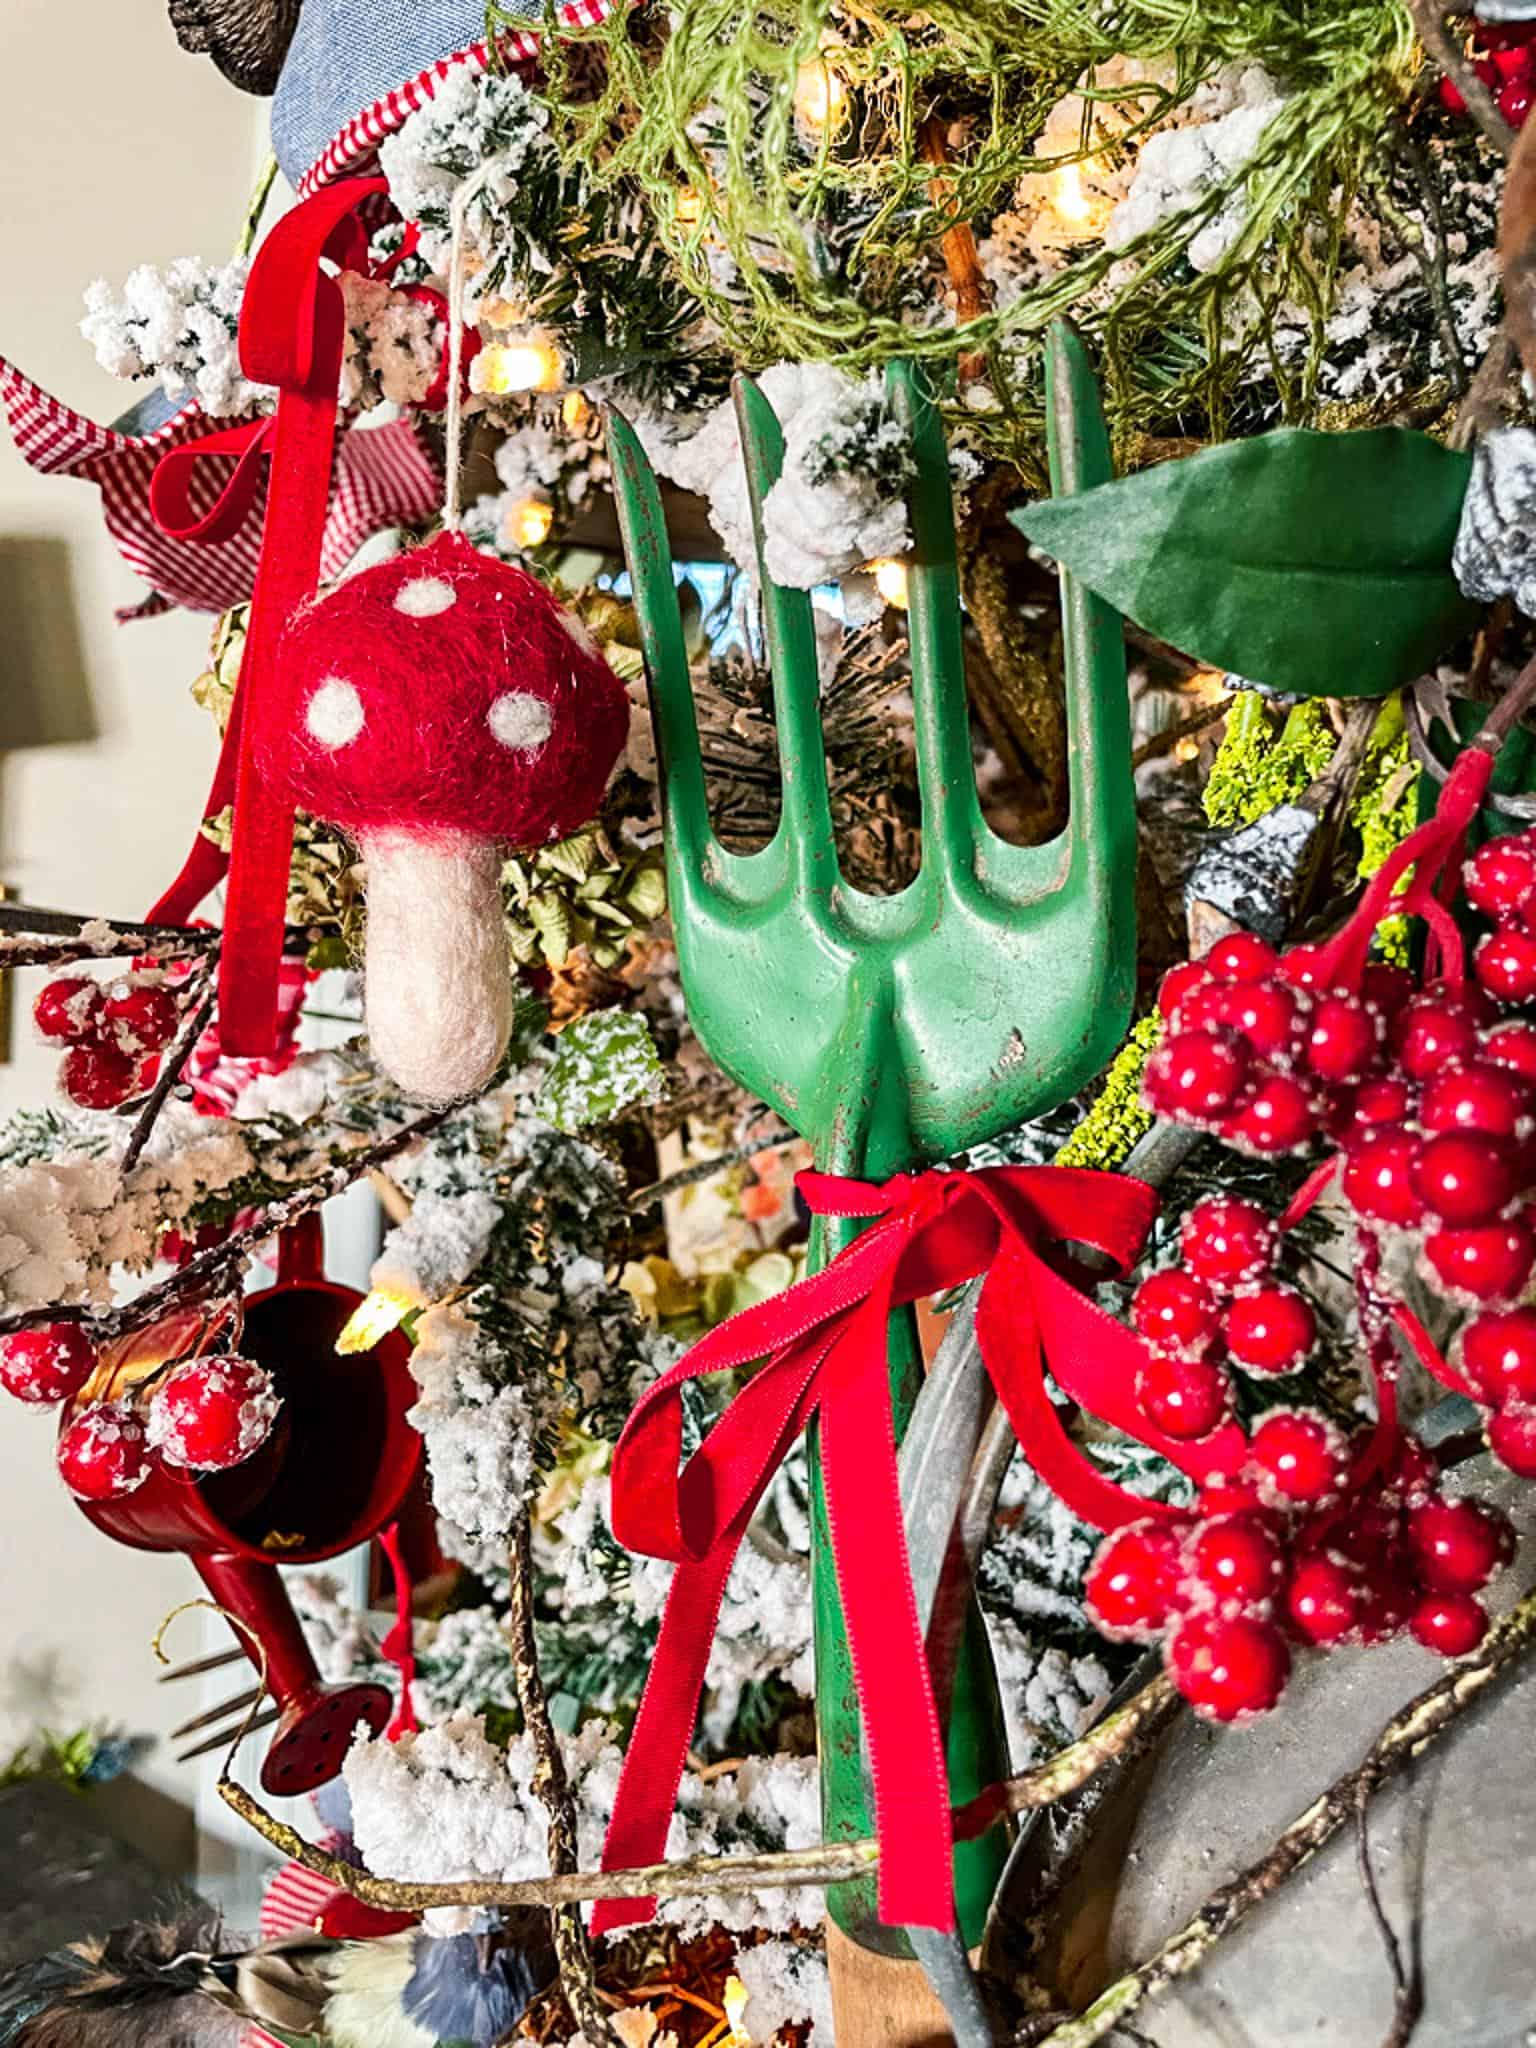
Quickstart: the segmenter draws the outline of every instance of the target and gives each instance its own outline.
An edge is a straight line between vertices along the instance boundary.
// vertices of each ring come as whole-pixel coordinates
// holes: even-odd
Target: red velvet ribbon
[[[1236,1423],[1192,1447],[1150,1430],[1135,1401],[1135,1378],[1147,1354],[1139,1339],[1074,1285],[1070,1244],[1092,1248],[1122,1274],[1135,1262],[1158,1206],[1153,1190],[1129,1177],[1079,1169],[1007,1167],[898,1176],[880,1186],[807,1172],[796,1183],[817,1213],[875,1220],[823,1271],[716,1327],[642,1397],[624,1430],[613,1465],[613,1532],[629,1549],[678,1562],[605,1843],[605,1869],[661,1860],[727,1577],[756,1505],[797,1436],[816,1419],[834,1560],[864,1721],[880,1841],[879,1910],[887,1924],[953,1928],[951,1833],[942,1735],[907,1560],[887,1366],[887,1319],[894,1308],[985,1274],[974,1321],[983,1363],[1035,1470],[1073,1511],[1102,1530],[1173,1511],[1108,1481],[1072,1443],[1045,1388],[1046,1369],[1073,1401],[1137,1436],[1197,1478],[1237,1469],[1247,1448]],[[680,1471],[683,1380],[765,1361]],[[654,1900],[600,1902],[593,1925],[600,1933],[651,1917]]]
[[[151,922],[183,923],[228,870],[219,992],[220,1043],[231,1056],[269,1057],[276,1045],[278,980],[292,844],[293,807],[264,780],[256,764],[256,738],[271,709],[278,642],[291,613],[316,589],[331,482],[345,335],[344,300],[335,280],[319,267],[325,258],[342,268],[359,267],[367,241],[355,213],[363,201],[388,189],[383,179],[354,179],[324,188],[279,220],[256,255],[242,306],[239,345],[245,376],[280,392],[275,418],[234,428],[168,452],[152,481],[151,506],[158,523],[177,538],[228,538],[251,509],[267,461],[270,475],[261,554],[237,693],[204,814],[209,817],[234,804],[232,850],[228,858],[200,835],[180,873],[149,914]],[[212,511],[198,516],[191,505],[192,466],[210,457],[236,466]]]

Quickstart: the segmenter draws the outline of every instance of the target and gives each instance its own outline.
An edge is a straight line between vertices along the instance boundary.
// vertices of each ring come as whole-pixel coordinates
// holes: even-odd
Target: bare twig
[[[796,1141],[796,1133],[785,1128],[770,1135],[753,1139],[727,1152],[694,1164],[653,1183],[643,1186],[628,1198],[627,1206],[633,1211],[656,1205],[674,1193],[696,1184],[766,1151],[782,1148]]]
[[[550,1871],[556,1877],[574,1874],[578,1865],[576,1812],[556,1731],[553,1726],[539,1666],[534,1620],[533,1564],[529,1513],[525,1506],[517,1517],[511,1544],[508,1631],[515,1682],[524,1725],[534,1742],[535,1762],[531,1789],[547,1809]],[[618,2046],[597,1989],[590,1946],[579,1906],[568,1903],[551,1907],[551,1926],[562,1989],[579,2028],[590,2040]]]
[[[261,1807],[251,1794],[229,1777],[227,1767],[217,1789],[227,1805],[280,1853],[365,1902],[390,1910],[412,1912],[443,1906],[554,1906],[607,1898],[684,1897],[771,1890],[803,1885],[823,1886],[869,1876],[879,1862],[879,1845],[873,1838],[753,1856],[705,1857],[609,1872],[574,1873],[516,1882],[474,1881],[427,1883],[378,1878],[321,1851]],[[984,1792],[954,1814],[955,1835],[962,1840],[982,1833],[1004,1815],[1051,1804],[1084,1786],[1102,1767],[1147,1737],[1150,1727],[1177,1704],[1168,1681],[1160,1676],[1115,1715],[1033,1771]]]
[[[195,1047],[211,1021],[217,1002],[216,992],[208,985],[217,968],[218,952],[210,951],[197,971],[194,999],[184,1015],[176,1036],[162,1058],[160,1072],[140,1112],[119,1166],[124,1177],[137,1165],[162,1110],[181,1077]]]
[[[1197,736],[1223,720],[1232,708],[1233,696],[1225,693],[1218,699],[1198,706],[1183,717],[1152,736],[1135,749],[1132,760],[1133,768],[1138,767],[1171,751],[1184,739]]]
[[[1208,1897],[1193,1915],[1152,1957],[1115,1981],[1084,2012],[1054,2029],[1039,2048],[1088,2048],[1112,2035],[1147,1999],[1196,1969],[1222,1939],[1311,1859],[1385,1784],[1449,1727],[1536,1644],[1536,1591],[1531,1591],[1508,1616],[1493,1625],[1479,1650],[1449,1669],[1387,1724],[1358,1767],[1327,1788],[1282,1834],[1263,1856]]]
[[[1357,1865],[1367,1903],[1387,1957],[1394,1987],[1394,2014],[1381,2048],[1406,2048],[1422,2013],[1423,1993],[1417,1961],[1411,1971],[1405,1964],[1401,1946],[1387,1916],[1380,1895],[1371,1858],[1368,1825],[1369,1789],[1362,1786],[1356,1796],[1355,1816]]]
[[[1495,423],[1502,415],[1502,398],[1519,367],[1519,358],[1514,341],[1506,326],[1501,324],[1496,330],[1462,400],[1449,439],[1449,444],[1458,450],[1470,447],[1486,426]]]
[[[62,965],[80,961],[126,958],[152,954],[157,960],[204,955],[218,948],[223,936],[220,930],[123,924],[99,918],[89,919],[70,914],[44,911],[25,905],[0,906],[0,969]]]
[[[1396,205],[1385,175],[1375,187],[1374,199],[1381,213],[1415,261],[1428,293],[1440,336],[1453,395],[1460,399],[1468,390],[1469,380],[1448,286],[1443,216],[1431,166],[1423,153],[1405,133],[1398,150],[1418,188],[1430,231]]]
[[[1443,72],[1461,94],[1468,112],[1486,139],[1508,160],[1513,148],[1514,132],[1497,106],[1494,97],[1445,26],[1444,9],[1438,0],[1407,0],[1421,42]]]

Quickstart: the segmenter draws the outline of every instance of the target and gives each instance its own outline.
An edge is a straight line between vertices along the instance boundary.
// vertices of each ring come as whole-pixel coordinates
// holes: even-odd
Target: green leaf
[[[556,1055],[537,1096],[538,1111],[553,1127],[570,1134],[611,1120],[634,1103],[656,1101],[663,1087],[663,1068],[645,1017],[620,1008],[591,1012],[567,1025],[558,1035]]]
[[[1282,691],[1344,697],[1381,695],[1422,672],[1472,624],[1478,609],[1462,597],[1451,572],[1451,553],[1472,459],[1406,428],[1331,433],[1287,429],[1211,448],[1075,495],[1046,499],[1010,513],[1019,530],[1135,623],[1200,661]]]

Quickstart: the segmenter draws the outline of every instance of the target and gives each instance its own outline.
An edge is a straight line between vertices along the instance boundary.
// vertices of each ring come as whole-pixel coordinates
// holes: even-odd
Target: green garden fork
[[[774,585],[764,565],[763,504],[782,468],[784,438],[768,401],[749,379],[737,379],[736,398],[753,513],[781,763],[781,819],[770,845],[747,856],[727,851],[712,832],[674,573],[656,478],[631,427],[615,414],[608,428],[616,497],[653,700],[665,811],[670,901],[688,1016],[711,1058],[811,1143],[818,1169],[876,1179],[944,1160],[1062,1102],[1100,1071],[1126,1031],[1134,986],[1135,821],[1123,639],[1118,615],[1064,573],[1062,580],[1071,813],[1062,835],[1027,849],[1004,842],[984,823],[974,782],[948,461],[940,417],[913,366],[887,370],[888,403],[908,434],[915,474],[909,504],[913,546],[907,560],[913,709],[922,830],[921,871],[900,894],[877,898],[851,888],[839,872],[828,794],[810,594]],[[827,1840],[870,1834],[857,1701],[818,1484],[813,1542],[817,1715]],[[1073,493],[1113,474],[1093,376],[1080,338],[1063,323],[1048,337],[1047,384],[1052,488]],[[974,1612],[954,1681],[947,1738],[952,1801],[959,1804],[1007,1771],[1000,1710],[979,1614]],[[976,1942],[1006,1848],[996,1832],[957,1850],[956,1893],[964,1939]],[[873,1881],[835,1887],[828,1906],[844,1932],[865,1949],[907,1954],[902,1935],[877,1923]],[[912,1310],[892,1317],[889,1366],[899,1438],[922,1378]],[[810,1250],[813,1269],[841,1250],[856,1226],[818,1221]]]

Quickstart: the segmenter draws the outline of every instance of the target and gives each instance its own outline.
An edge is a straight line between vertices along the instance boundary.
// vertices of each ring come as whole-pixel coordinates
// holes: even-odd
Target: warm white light
[[[1083,185],[1080,164],[1075,161],[1061,166],[1055,174],[1053,181],[1052,203],[1058,215],[1069,225],[1086,227],[1093,220],[1094,206]]]
[[[750,2048],[751,2036],[741,2023],[750,1998],[746,1988],[739,1976],[733,1975],[726,1980],[721,1998],[729,2029],[721,2048]]]
[[[424,1305],[420,1300],[397,1289],[374,1289],[365,1297],[341,1331],[335,1342],[335,1351],[345,1356],[368,1352],[400,1324],[409,1313]]]
[[[510,508],[504,520],[504,535],[518,549],[528,550],[541,546],[549,537],[553,524],[553,508],[547,501],[531,497],[519,501]]]
[[[471,386],[476,392],[494,396],[503,396],[556,390],[563,380],[563,364],[558,351],[546,341],[522,338],[516,341],[488,343],[478,354],[471,367]]]
[[[829,131],[835,134],[848,120],[850,94],[846,75],[824,55],[804,61],[798,69],[794,94],[794,110],[797,118],[805,128],[815,133]]]
[[[703,203],[701,194],[693,186],[685,186],[677,192],[675,204],[675,219],[680,226],[691,228],[697,226],[701,220]]]
[[[561,408],[562,422],[569,431],[576,433],[583,432],[591,418],[593,409],[583,392],[579,389],[573,389],[564,396]]]
[[[886,605],[905,610],[908,604],[908,574],[905,562],[898,558],[883,558],[866,565],[873,578],[878,592]]]
[[[1175,758],[1182,763],[1192,762],[1199,756],[1200,744],[1197,738],[1190,736],[1180,739],[1176,744],[1174,750]]]

